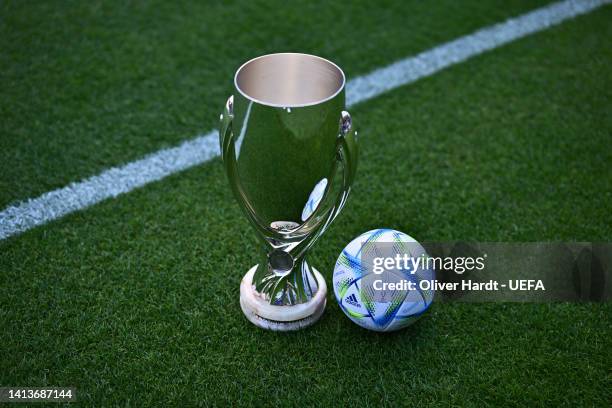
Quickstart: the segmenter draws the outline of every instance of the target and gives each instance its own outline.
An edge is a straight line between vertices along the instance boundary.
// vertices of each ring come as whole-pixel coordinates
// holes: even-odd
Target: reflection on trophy
[[[264,55],[247,62],[237,70],[234,81],[237,92],[228,98],[221,120],[220,139],[222,159],[235,197],[266,248],[257,265],[253,266],[243,278],[240,289],[240,305],[247,318],[259,327],[275,330],[294,330],[311,325],[318,320],[325,308],[327,287],[323,276],[306,261],[307,251],[324,232],[345,204],[356,170],[358,150],[350,115],[345,110],[345,76],[341,69],[330,61],[311,55],[291,53]]]

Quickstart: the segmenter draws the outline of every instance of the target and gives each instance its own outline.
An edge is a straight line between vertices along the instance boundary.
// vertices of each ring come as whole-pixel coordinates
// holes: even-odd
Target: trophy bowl
[[[235,94],[229,97],[221,115],[220,134],[221,156],[233,193],[264,247],[257,264],[251,268],[243,278],[240,289],[240,305],[248,320],[262,328],[285,331],[303,328],[316,322],[325,309],[327,289],[325,281],[321,274],[307,262],[306,252],[324,232],[345,204],[356,171],[358,152],[356,136],[349,113],[345,111],[345,76],[340,68],[328,60],[312,55],[293,53],[280,53],[261,56],[245,63],[237,71],[234,78]]]

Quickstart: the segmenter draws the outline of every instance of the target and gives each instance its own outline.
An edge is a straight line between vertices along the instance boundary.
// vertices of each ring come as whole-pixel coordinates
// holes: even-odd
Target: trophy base
[[[326,305],[327,287],[323,276],[316,270],[312,268],[313,274],[317,282],[318,288],[315,296],[306,303],[287,306],[278,306],[272,305],[258,294],[253,287],[252,281],[257,265],[254,265],[243,278],[240,287],[240,302],[241,308],[247,319],[256,326],[266,329],[276,331],[292,331],[301,329],[309,326],[313,324],[321,317]]]

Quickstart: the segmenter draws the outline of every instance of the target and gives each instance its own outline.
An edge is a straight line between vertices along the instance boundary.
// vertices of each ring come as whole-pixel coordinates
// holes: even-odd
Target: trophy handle
[[[248,201],[245,199],[237,172],[234,145],[233,122],[234,116],[233,112],[234,104],[234,96],[231,95],[226,102],[223,112],[220,117],[220,127],[219,138],[221,158],[230,182],[231,187],[235,196],[243,198],[240,202],[243,204],[242,208],[250,222],[256,229],[260,229],[255,212]],[[265,243],[267,243],[265,239],[259,234],[255,234]]]
[[[357,134],[352,125],[352,119],[350,115],[347,111],[342,111],[340,123],[339,144],[339,151],[344,167],[343,189],[346,196],[349,192],[355,177],[358,159],[358,153]],[[339,212],[346,202],[346,197],[342,201],[334,216]]]
[[[234,97],[232,94],[227,100],[222,114],[220,116],[220,129],[219,133],[220,155],[228,177],[230,181],[230,186],[241,208],[254,228],[258,231],[257,237],[265,244],[269,244],[265,237],[270,236],[280,238],[284,237],[273,229],[265,226],[259,221],[255,210],[249,201],[245,196],[243,188],[239,178],[236,163],[236,154],[233,128],[234,112]]]
[[[234,98],[232,94],[227,100],[224,108],[223,112],[220,117],[220,127],[219,138],[221,158],[225,163],[225,157],[227,154],[227,152],[231,145],[232,130],[233,116],[233,110]]]

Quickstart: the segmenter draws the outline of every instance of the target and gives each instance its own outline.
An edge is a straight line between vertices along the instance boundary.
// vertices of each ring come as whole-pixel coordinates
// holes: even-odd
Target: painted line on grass
[[[108,169],[99,174],[9,207],[0,212],[0,240],[4,239],[108,199],[130,191],[178,172],[208,161],[219,155],[218,136],[217,130],[184,142],[177,147],[160,150],[141,159],[122,166]],[[555,3],[501,23],[490,26],[374,71],[366,75],[352,79],[347,84],[347,104],[351,106],[375,97],[395,88],[406,85],[468,59],[526,36],[543,30],[612,2],[612,0],[570,0]]]

